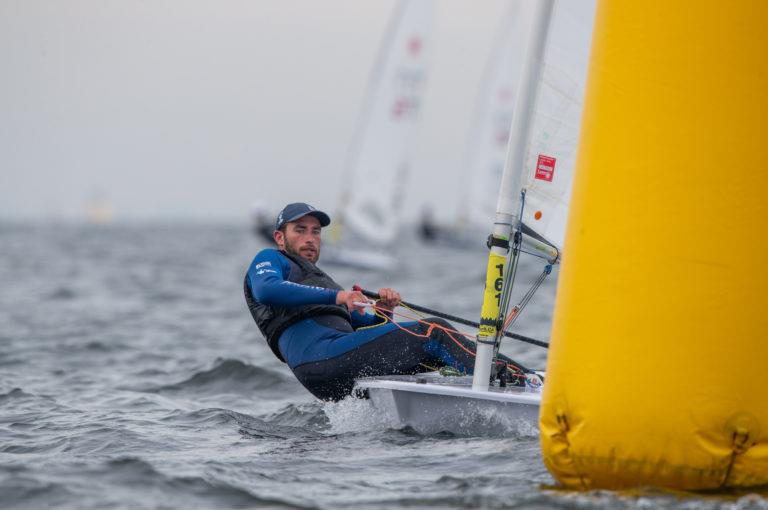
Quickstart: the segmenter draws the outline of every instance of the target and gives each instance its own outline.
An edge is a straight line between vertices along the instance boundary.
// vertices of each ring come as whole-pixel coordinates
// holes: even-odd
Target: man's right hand
[[[364,309],[360,306],[355,304],[357,302],[367,303],[368,299],[360,291],[346,291],[342,290],[337,293],[336,300],[336,305],[345,305],[350,312],[357,311],[362,313]]]

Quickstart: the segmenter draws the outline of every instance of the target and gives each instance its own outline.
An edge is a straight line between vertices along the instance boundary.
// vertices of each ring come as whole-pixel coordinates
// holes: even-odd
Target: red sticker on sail
[[[539,155],[536,167],[535,179],[551,182],[553,178],[555,167],[556,158],[551,157],[542,155]]]

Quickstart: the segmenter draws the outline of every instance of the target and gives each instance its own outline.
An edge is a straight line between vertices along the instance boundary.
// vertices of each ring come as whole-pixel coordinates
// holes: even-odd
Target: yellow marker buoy
[[[557,479],[568,486],[578,488],[615,488],[647,485],[679,489],[712,489],[768,485],[768,238],[763,224],[768,208],[768,1],[754,0],[679,2],[602,0],[598,6],[580,146],[558,292],[540,423],[544,463]]]

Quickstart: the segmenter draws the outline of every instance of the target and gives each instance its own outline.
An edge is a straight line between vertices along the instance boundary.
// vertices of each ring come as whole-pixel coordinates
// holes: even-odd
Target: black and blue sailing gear
[[[282,361],[286,361],[279,349],[278,342],[283,332],[292,325],[306,318],[313,317],[336,317],[345,322],[351,322],[353,319],[346,307],[335,304],[337,291],[343,289],[327,275],[307,260],[268,248],[259,253],[249,269],[244,282],[246,301],[253,317],[273,352]]]
[[[251,264],[245,278],[245,297],[254,319],[277,357],[287,363],[297,378],[311,393],[323,400],[340,400],[351,393],[356,377],[420,373],[448,366],[468,374],[472,374],[474,345],[459,336],[454,340],[440,328],[451,328],[450,324],[440,318],[394,324],[372,314],[356,312],[349,313],[345,307],[335,304],[338,291],[343,289],[326,274],[309,261],[274,249],[265,249],[258,253]]]

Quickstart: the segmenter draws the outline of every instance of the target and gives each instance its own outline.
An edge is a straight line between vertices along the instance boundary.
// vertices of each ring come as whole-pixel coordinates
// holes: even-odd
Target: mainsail
[[[535,105],[534,119],[527,151],[521,188],[525,190],[525,203],[523,209],[523,223],[562,251],[580,128],[582,108],[595,7],[593,0],[574,2],[560,2],[555,5],[550,27],[540,86]]]
[[[595,8],[593,1],[561,3],[553,10],[553,0],[543,0],[525,5],[530,11],[531,27],[510,135],[507,159],[499,193],[489,257],[473,388],[481,391],[488,387],[491,360],[498,346],[500,336],[516,317],[533,293],[527,292],[520,304],[512,308],[508,316],[512,287],[523,238],[541,251],[550,263],[558,260],[563,244],[580,124],[582,102]],[[533,291],[550,271],[546,265],[542,276],[535,284]]]
[[[401,0],[387,30],[368,89],[365,108],[362,112],[350,151],[344,175],[344,189],[336,221],[337,227],[330,240],[335,244],[362,244],[373,247],[392,245],[398,233],[400,203],[404,189],[404,182],[409,172],[410,152],[419,115],[426,78],[426,56],[434,9],[434,0]]]
[[[375,407],[394,417],[401,423],[425,432],[448,430],[456,433],[474,435],[483,434],[489,426],[488,416],[496,416],[537,427],[539,406],[541,399],[541,372],[535,373],[522,367],[526,388],[508,387],[506,370],[499,371],[498,383],[489,388],[492,367],[511,368],[503,363],[492,364],[499,338],[533,293],[529,290],[511,310],[509,300],[517,262],[524,253],[523,239],[529,238],[545,249],[541,280],[559,258],[562,242],[561,224],[565,221],[581,107],[581,100],[594,11],[594,0],[570,1],[553,12],[554,0],[521,1],[520,13],[529,28],[521,68],[506,161],[500,187],[488,261],[475,364],[470,390],[469,376],[446,378],[436,374],[429,376],[382,376],[358,380],[358,386],[368,392]],[[551,27],[550,46],[545,45]]]

